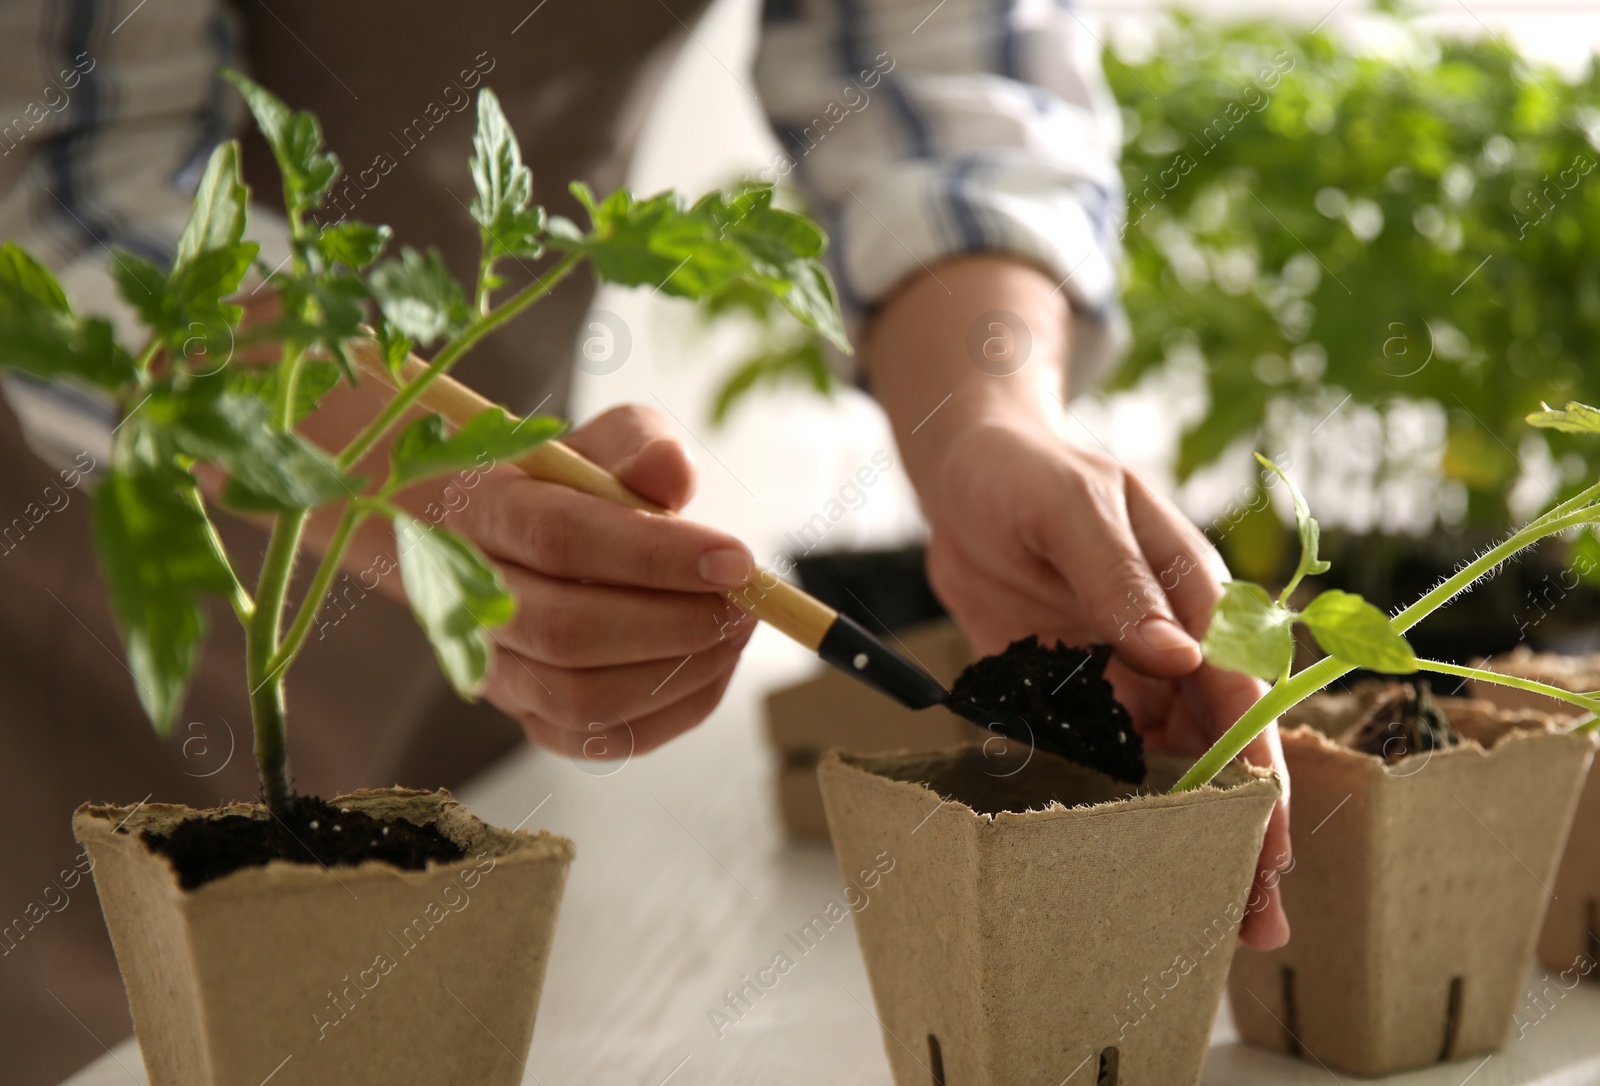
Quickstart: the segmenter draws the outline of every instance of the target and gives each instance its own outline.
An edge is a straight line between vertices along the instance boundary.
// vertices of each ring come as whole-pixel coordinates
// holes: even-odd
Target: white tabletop
[[[579,845],[561,912],[524,1082],[555,1086],[595,1083],[689,1086],[892,1086],[861,956],[848,924],[802,958],[745,1018],[717,1037],[707,1011],[723,1004],[723,992],[771,962],[785,940],[840,891],[840,878],[828,848],[787,840],[775,816],[771,782],[773,759],[764,738],[758,698],[768,687],[802,676],[813,663],[766,628],[754,639],[724,703],[705,725],[659,751],[623,764],[578,764],[526,750],[462,790],[462,798],[481,818],[514,826],[541,803],[530,823],[573,837]],[[1411,1086],[1589,1086],[1600,1081],[1600,985],[1585,983],[1548,1010],[1542,1020],[1488,1061],[1468,1060],[1389,1080]],[[1224,1007],[1203,1078],[1206,1086],[1321,1086],[1341,1078],[1320,1067],[1238,1046]],[[131,1040],[69,1080],[67,1086],[127,1086],[146,1082]]]

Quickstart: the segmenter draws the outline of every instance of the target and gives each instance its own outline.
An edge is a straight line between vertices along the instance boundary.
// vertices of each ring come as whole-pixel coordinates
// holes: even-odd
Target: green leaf
[[[205,628],[204,615],[197,597],[202,593],[225,594],[231,590],[231,575],[209,542],[204,516],[180,495],[195,484],[187,473],[172,466],[163,471],[133,474],[114,468],[100,482],[91,499],[95,544],[141,702],[159,734],[168,735],[182,706]]]
[[[502,256],[533,259],[543,253],[539,238],[546,226],[543,208],[529,206],[532,196],[532,176],[523,161],[518,141],[494,93],[486,86],[478,94],[477,124],[470,163],[476,191],[469,210],[480,227],[484,263],[491,264]]]
[[[389,226],[375,226],[353,220],[345,220],[321,229],[315,241],[316,248],[328,262],[342,264],[354,271],[360,271],[376,261],[393,234]]]
[[[364,324],[369,293],[367,286],[358,276],[341,272],[326,272],[305,276],[284,276],[279,281],[280,308],[285,315],[270,325],[251,330],[251,338],[270,342],[296,340],[308,351],[319,350],[331,356],[351,383],[356,385],[358,378],[346,344],[349,339],[368,334]]]
[[[475,466],[482,470],[498,462],[511,460],[561,433],[566,427],[560,419],[538,416],[518,420],[496,406],[476,415],[449,437],[445,436],[443,418],[435,413],[425,416],[407,425],[396,438],[391,453],[395,485],[402,486],[426,477]]]
[[[243,312],[241,307],[225,300],[236,291],[260,248],[253,242],[241,242],[199,252],[175,267],[169,275],[149,261],[124,250],[115,250],[110,271],[124,300],[138,312],[145,325],[163,341],[172,357],[184,357],[183,343],[199,338],[218,343],[228,341]]]
[[[0,245],[0,313],[22,311],[39,305],[50,311],[70,316],[73,310],[59,283],[49,270],[15,242],[8,241]]]
[[[429,249],[426,255],[406,246],[399,260],[389,259],[370,273],[368,283],[386,318],[396,329],[424,346],[452,335],[463,327],[469,318],[468,308],[460,287],[450,274],[437,250]]]
[[[1339,590],[1328,590],[1318,595],[1300,614],[1300,621],[1309,628],[1323,650],[1344,662],[1379,672],[1402,674],[1417,671],[1416,656],[1406,639],[1392,627],[1389,619],[1382,611],[1359,596]]]
[[[154,393],[142,410],[149,422],[166,426],[177,449],[190,457],[222,467],[231,477],[223,496],[225,503],[246,509],[306,509],[356,494],[360,481],[341,473],[330,456],[292,431],[281,430],[267,405],[258,396],[238,389],[187,391],[181,394],[169,388]]]
[[[850,352],[831,281],[818,259],[825,242],[820,231],[802,217],[770,207],[771,189],[767,186],[748,186],[728,195],[713,193],[688,209],[671,192],[640,199],[621,189],[599,202],[581,182],[571,188],[590,213],[592,231],[585,235],[563,220],[550,223],[551,245],[588,254],[597,278],[622,285],[647,286],[666,294],[702,300],[725,294],[733,283],[743,280],[769,293],[807,326],[821,333],[843,351]]]
[[[336,156],[324,150],[321,127],[316,117],[308,111],[293,112],[275,95],[238,72],[225,71],[223,76],[236,86],[246,101],[263,135],[272,149],[283,179],[285,207],[295,214],[321,206],[322,197],[339,173],[340,165]]]
[[[375,331],[376,339],[386,365],[391,374],[398,376],[403,365],[411,354],[414,344],[412,340],[397,329],[386,319],[379,318]]]
[[[307,357],[300,361],[290,424],[297,424],[314,411],[322,398],[338,384],[342,369],[333,361],[318,357]],[[282,368],[276,365],[242,366],[230,370],[227,379],[229,387],[239,394],[254,397],[264,405],[276,403]]]
[[[811,337],[806,338],[796,343],[757,353],[738,366],[726,376],[714,396],[711,421],[715,425],[722,425],[727,420],[734,407],[758,387],[804,383],[825,397],[834,393],[838,386],[838,378],[828,365],[820,339]]]
[[[746,275],[764,284],[801,322],[821,333],[843,351],[850,353],[831,280],[818,260],[826,246],[826,238],[815,224],[803,217],[771,206],[772,189],[759,186],[739,190],[730,200],[717,193],[702,200],[700,207],[722,225],[722,234],[745,251],[750,269]]]
[[[23,312],[0,312],[0,369],[11,369],[45,380],[64,379],[115,393],[125,392],[137,378],[133,358],[116,342],[110,322],[99,318],[76,319],[62,312],[36,307]]]
[[[1279,603],[1286,603],[1290,595],[1304,577],[1322,574],[1330,568],[1329,563],[1318,558],[1320,526],[1310,513],[1309,508],[1304,498],[1287,474],[1275,463],[1256,452],[1255,457],[1260,464],[1273,472],[1283,481],[1292,498],[1301,548],[1301,554],[1296,572],[1279,597]]]
[[[1575,434],[1600,434],[1600,410],[1576,401],[1569,401],[1563,409],[1552,409],[1546,404],[1541,403],[1542,410],[1527,415],[1525,420],[1533,426]]]
[[[1295,614],[1276,604],[1262,587],[1248,582],[1232,581],[1223,586],[1224,592],[1213,609],[1209,626],[1201,644],[1202,651],[1208,662],[1220,668],[1246,673],[1268,681],[1276,681],[1287,671],[1293,658],[1294,644],[1291,627]]]
[[[243,181],[240,165],[239,143],[227,140],[213,151],[193,201],[193,211],[179,239],[173,267],[179,267],[206,251],[231,248],[241,242],[246,224],[250,191]]]
[[[515,603],[496,570],[469,541],[442,528],[431,528],[404,514],[393,517],[402,577],[412,611],[429,638],[443,670],[459,695],[470,700],[478,695],[487,676],[494,646],[488,629],[505,624],[515,612]]]

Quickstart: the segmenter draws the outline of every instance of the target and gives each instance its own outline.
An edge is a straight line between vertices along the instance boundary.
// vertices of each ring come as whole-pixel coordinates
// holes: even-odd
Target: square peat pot
[[[1436,699],[1464,741],[1458,746],[1416,753],[1392,763],[1334,742],[1364,709],[1361,694],[1312,697],[1292,715],[1282,740],[1292,784],[1293,866],[1280,881],[1292,934],[1288,946],[1266,954],[1240,949],[1230,979],[1231,1004],[1239,1033],[1250,1044],[1298,1055],[1338,1072],[1374,1077],[1491,1052],[1503,1045],[1513,1020],[1593,748],[1589,737],[1561,733],[1559,720],[1537,711],[1502,711],[1488,702],[1451,698]]]
[[[990,733],[939,705],[916,711],[893,703],[837,669],[826,668],[811,678],[771,692],[764,701],[768,736],[781,758],[776,785],[780,816],[790,834],[827,840],[828,832],[815,770],[823,753],[832,748],[871,753],[916,747],[923,750],[985,739]],[[895,642],[946,687],[975,659],[956,625],[946,618],[895,634]]]
[[[1537,958],[1549,969],[1600,981],[1600,759],[1591,768],[1552,889],[1554,894],[1537,946]],[[1475,665],[1514,676],[1529,678],[1574,692],[1600,690],[1600,654],[1572,655],[1533,653],[1524,647]],[[1508,709],[1540,709],[1554,716],[1574,719],[1584,712],[1571,704],[1530,692],[1474,680],[1470,685],[1473,695]]]
[[[897,1086],[1184,1086],[1198,1081],[1240,921],[1246,911],[1261,838],[1281,785],[1271,773],[1230,766],[1213,786],[1180,795],[1164,794],[1190,764],[1184,759],[1152,754],[1147,782],[1138,789],[1051,756],[990,743],[931,752],[855,755],[830,751],[818,770],[832,837],[846,879],[871,888],[855,918],[887,1051]]]
[[[202,813],[182,806],[145,804],[132,808],[86,804],[74,814],[74,832],[93,860],[95,882],[122,974],[151,1086],[257,1086],[265,1080],[330,1086],[361,1082],[512,1084],[521,1082],[558,906],[573,848],[565,838],[497,830],[473,817],[447,793],[392,789],[354,792],[331,802],[381,819],[433,824],[467,853],[461,861],[408,872],[378,861],[334,868],[277,861],[236,871],[191,890],[182,887],[172,865],[140,839],[145,830],[160,834]],[[259,805],[235,805],[204,814],[269,817]]]

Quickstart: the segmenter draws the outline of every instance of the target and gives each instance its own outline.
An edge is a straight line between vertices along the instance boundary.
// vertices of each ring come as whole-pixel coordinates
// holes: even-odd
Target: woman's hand
[[[1150,748],[1198,757],[1265,691],[1259,680],[1204,664],[1195,639],[1202,636],[1228,571],[1213,547],[1180,512],[1110,457],[1075,447],[1058,434],[1020,421],[973,425],[952,442],[923,496],[930,525],[928,572],[934,588],[979,654],[993,654],[1028,633],[1070,644],[1110,643],[1116,654],[1107,674]],[[1282,945],[1288,934],[1278,895],[1278,872],[1290,859],[1286,802],[1278,804],[1268,828],[1240,935],[1258,949]],[[1288,781],[1275,728],[1267,730],[1245,750],[1246,762],[1275,768]]]
[[[933,587],[979,654],[993,654],[1028,633],[1073,644],[1110,643],[1116,654],[1108,674],[1149,746],[1197,757],[1264,692],[1257,680],[1206,665],[1197,646],[1228,573],[1213,547],[1179,511],[1108,454],[1078,446],[1067,438],[1064,374],[1072,314],[1060,289],[1038,270],[1004,256],[976,255],[952,259],[905,286],[885,304],[869,332],[865,352],[874,392],[887,411],[930,529],[928,569]],[[1288,933],[1277,888],[1279,872],[1290,862],[1286,772],[1274,727],[1246,748],[1246,761],[1278,770],[1286,790],[1269,823],[1240,937],[1259,950],[1282,945]],[[1027,355],[1003,356],[1007,344],[1027,344]]]
[[[628,509],[559,485],[532,480],[511,467],[492,470],[446,525],[470,538],[498,565],[519,606],[510,624],[492,632],[498,646],[485,697],[522,724],[532,740],[577,758],[617,758],[654,748],[701,722],[719,702],[755,623],[720,594],[746,581],[755,568],[748,550],[731,536],[692,522]],[[627,405],[607,412],[566,435],[564,443],[613,473],[638,494],[669,509],[680,509],[694,493],[695,471],[691,458],[656,411]]]

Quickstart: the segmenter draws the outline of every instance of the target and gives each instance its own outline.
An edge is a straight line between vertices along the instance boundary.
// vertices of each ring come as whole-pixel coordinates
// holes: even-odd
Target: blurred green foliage
[[[1105,72],[1123,109],[1127,190],[1125,302],[1135,337],[1111,387],[1126,388],[1172,364],[1179,343],[1200,349],[1210,407],[1182,436],[1177,473],[1183,479],[1244,437],[1261,440],[1270,409],[1293,402],[1308,429],[1343,397],[1381,409],[1398,399],[1436,401],[1450,420],[1440,472],[1468,488],[1468,526],[1495,531],[1509,521],[1506,502],[1529,431],[1522,419],[1541,402],[1600,399],[1600,76],[1592,66],[1575,82],[1519,55],[1497,38],[1442,40],[1395,14],[1383,56],[1362,54],[1334,35],[1265,22],[1221,25],[1177,13],[1158,31],[1147,60],[1105,55]],[[1600,475],[1600,450],[1562,434],[1543,435],[1570,485]]]

